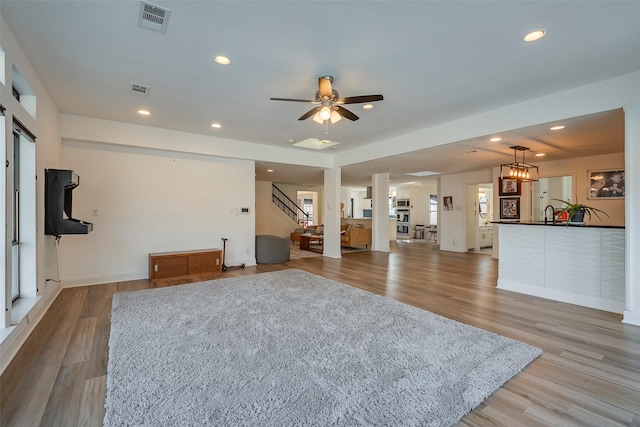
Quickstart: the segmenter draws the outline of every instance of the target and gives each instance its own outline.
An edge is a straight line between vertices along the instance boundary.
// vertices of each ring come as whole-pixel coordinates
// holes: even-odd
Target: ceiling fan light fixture
[[[331,123],[334,124],[341,120],[342,118],[342,117],[339,113],[335,111],[331,111],[330,118]]]
[[[327,106],[323,106],[320,111],[319,114],[320,118],[324,121],[325,120],[329,120],[331,117],[331,109]]]
[[[313,117],[313,121],[319,124],[323,124],[324,122],[320,115],[320,112],[317,112]]]

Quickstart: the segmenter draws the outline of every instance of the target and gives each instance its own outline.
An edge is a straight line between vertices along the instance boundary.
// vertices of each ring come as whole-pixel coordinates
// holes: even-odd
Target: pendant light
[[[529,150],[529,147],[517,146],[511,146],[510,148],[514,150],[514,162],[500,165],[500,177],[503,179],[513,179],[522,182],[531,182],[539,180],[539,171],[537,166],[525,163],[525,151]],[[517,153],[522,151],[522,160],[520,163],[517,159]]]

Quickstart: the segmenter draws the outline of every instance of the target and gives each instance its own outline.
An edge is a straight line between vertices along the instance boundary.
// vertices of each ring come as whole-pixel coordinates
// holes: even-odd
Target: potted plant
[[[561,211],[557,215],[559,218],[563,213],[567,212],[568,223],[581,225],[585,224],[584,219],[585,213],[588,217],[590,221],[592,212],[601,222],[602,220],[599,215],[600,213],[608,217],[610,216],[605,212],[599,209],[576,202],[577,203],[571,203],[567,201],[559,199],[552,199],[561,202],[565,205]]]

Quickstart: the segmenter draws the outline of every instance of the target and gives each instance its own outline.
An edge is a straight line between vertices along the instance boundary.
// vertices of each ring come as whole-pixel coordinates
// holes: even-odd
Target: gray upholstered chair
[[[290,245],[288,237],[280,237],[272,235],[256,235],[256,246],[255,250],[257,264],[267,264],[282,263],[290,260]]]

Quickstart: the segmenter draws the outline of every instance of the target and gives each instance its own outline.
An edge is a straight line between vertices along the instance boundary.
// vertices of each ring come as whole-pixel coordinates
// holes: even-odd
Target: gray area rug
[[[104,426],[445,426],[453,424],[541,354],[541,350],[518,341],[457,322],[405,304],[299,270],[288,270],[151,290],[115,294],[113,299]]]

